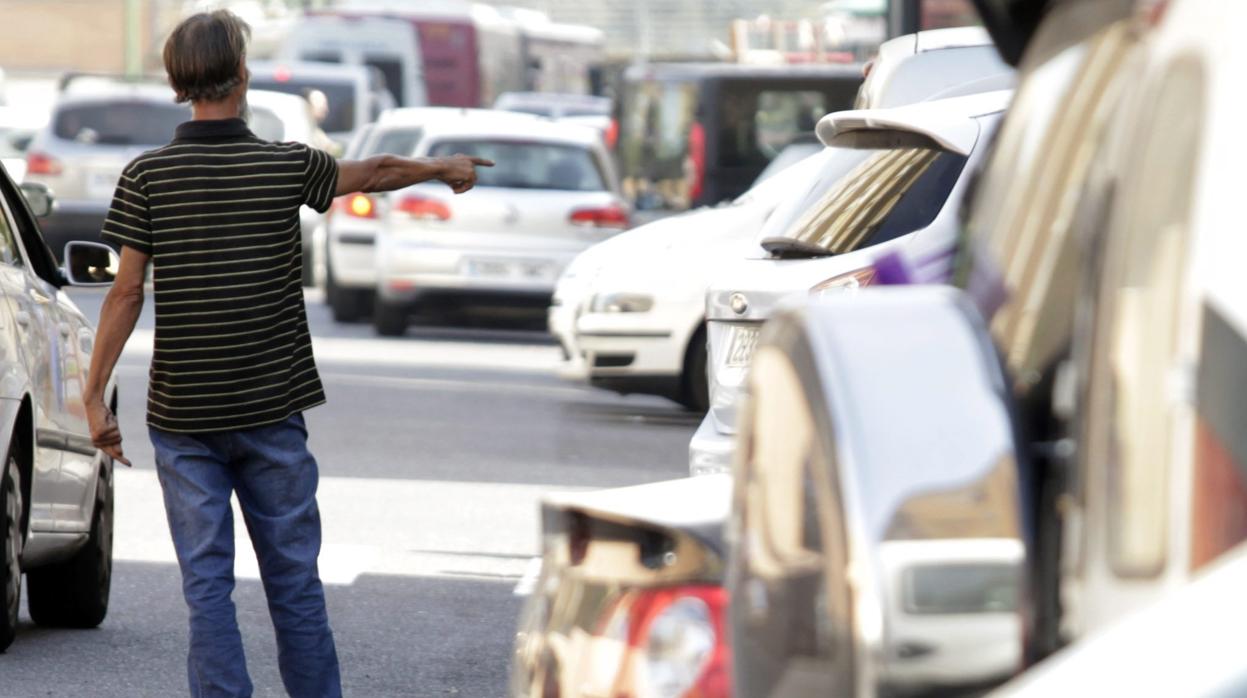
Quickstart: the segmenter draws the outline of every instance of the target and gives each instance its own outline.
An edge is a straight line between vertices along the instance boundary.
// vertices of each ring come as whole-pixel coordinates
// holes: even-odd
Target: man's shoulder
[[[124,172],[132,176],[175,159],[187,157],[240,154],[234,151],[249,152],[259,152],[278,156],[287,155],[294,157],[303,158],[309,146],[296,142],[273,142],[255,138],[216,143],[174,141],[166,145],[141,153],[126,166]]]

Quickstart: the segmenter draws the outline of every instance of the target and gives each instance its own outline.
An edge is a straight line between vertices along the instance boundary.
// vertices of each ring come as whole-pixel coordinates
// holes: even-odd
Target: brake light
[[[27,156],[26,161],[28,174],[44,175],[60,175],[63,171],[63,167],[59,160],[45,153],[39,152],[30,152]]]
[[[813,294],[822,294],[828,292],[851,291],[871,285],[875,282],[877,273],[875,268],[871,266],[849,272],[832,277],[816,285],[809,290]]]
[[[293,77],[292,72],[287,66],[278,66],[274,71],[273,77],[276,82],[283,83],[289,82]]]
[[[439,199],[416,195],[407,195],[398,200],[394,210],[417,220],[426,220],[447,221],[452,218],[452,212],[448,205]]]
[[[377,218],[378,214],[374,200],[370,196],[359,193],[340,198],[335,201],[335,208],[339,209],[345,214],[356,218],[373,219]]]
[[[618,120],[612,118],[604,134],[604,141],[607,148],[611,150],[614,150],[618,141],[619,133],[619,125]]]
[[[689,156],[691,161],[693,173],[693,180],[689,189],[689,203],[695,203],[699,201],[704,192],[706,160],[706,139],[704,126],[695,121],[690,130],[689,139]]]
[[[624,208],[616,204],[603,207],[583,208],[574,210],[569,217],[570,222],[575,225],[589,226],[601,228],[609,228],[622,230],[628,228],[630,221],[629,212]]]
[[[598,635],[626,641],[633,654],[629,663],[632,680],[626,683],[631,690],[618,694],[618,698],[731,698],[730,653],[727,641],[725,615],[727,596],[725,589],[719,586],[699,585],[633,592],[616,604],[600,626]]]

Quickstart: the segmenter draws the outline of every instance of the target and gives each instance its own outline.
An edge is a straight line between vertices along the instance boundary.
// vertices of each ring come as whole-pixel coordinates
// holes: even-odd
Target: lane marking
[[[519,581],[513,589],[513,595],[523,597],[531,595],[535,590],[541,573],[542,565],[542,557],[532,557],[528,562],[524,572]]]

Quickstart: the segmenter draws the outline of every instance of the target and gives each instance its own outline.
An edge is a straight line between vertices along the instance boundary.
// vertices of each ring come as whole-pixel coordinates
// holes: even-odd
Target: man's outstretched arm
[[[149,255],[127,246],[122,248],[120,265],[117,276],[103,303],[94,345],[84,398],[93,445],[127,466],[131,464],[124,456],[121,444],[122,439],[116,416],[105,402],[105,389],[121,353],[137,322],[144,302],[144,284]]]
[[[407,158],[391,155],[379,155],[362,160],[338,161],[339,174],[335,195],[339,196],[355,192],[369,193],[391,191],[427,181],[440,181],[449,185],[456,194],[470,190],[476,183],[476,167],[492,167],[494,163],[486,159],[458,155],[441,158]]]

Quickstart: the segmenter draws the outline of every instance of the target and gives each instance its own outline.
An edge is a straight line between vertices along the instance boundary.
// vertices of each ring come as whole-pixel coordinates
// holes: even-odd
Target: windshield
[[[568,191],[604,191],[608,189],[589,149],[580,146],[553,143],[488,140],[468,140],[445,140],[432,145],[429,155],[436,157],[463,154],[490,159],[496,163],[496,167],[479,169],[477,186]]]
[[[769,220],[759,239],[788,238],[799,244],[821,248],[832,254],[840,254],[887,241],[930,225],[939,213],[957,181],[967,160],[965,156],[931,148],[912,147],[892,149],[834,149],[820,175],[808,187],[795,187],[793,196]]]
[[[131,146],[154,146],[167,144],[172,140],[177,126],[191,117],[189,107],[167,104],[136,102],[102,102],[61,107],[56,116],[53,131],[58,138],[89,144]]]
[[[412,156],[422,136],[422,130],[417,128],[405,128],[386,131],[375,137],[368,148],[367,156],[386,154],[408,157]]]
[[[321,81],[293,79],[282,81],[253,75],[250,82],[251,89],[276,91],[308,98],[312,92],[318,91],[324,94],[327,104],[327,112],[323,121],[320,125],[326,132],[335,133],[352,131],[356,124],[355,113],[356,91],[354,82],[326,80]]]

